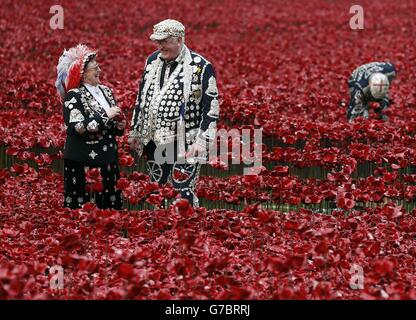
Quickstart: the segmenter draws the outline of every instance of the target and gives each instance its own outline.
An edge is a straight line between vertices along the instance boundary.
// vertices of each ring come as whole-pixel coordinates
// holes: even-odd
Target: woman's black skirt
[[[111,208],[119,210],[122,208],[121,190],[116,190],[116,185],[117,181],[120,177],[118,162],[102,165],[91,165],[74,161],[72,160],[64,159],[64,207],[68,207],[73,209],[80,208],[84,203],[91,202],[96,204],[98,208],[104,209]],[[103,189],[101,192],[87,191],[86,184],[86,170],[93,168],[100,168],[102,180]]]

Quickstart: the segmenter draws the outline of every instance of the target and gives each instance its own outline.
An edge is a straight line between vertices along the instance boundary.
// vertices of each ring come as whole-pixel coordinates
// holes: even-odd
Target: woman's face
[[[101,70],[98,64],[95,59],[92,59],[87,65],[83,75],[84,83],[86,83],[95,86],[99,84],[100,82],[100,78],[99,78]]]

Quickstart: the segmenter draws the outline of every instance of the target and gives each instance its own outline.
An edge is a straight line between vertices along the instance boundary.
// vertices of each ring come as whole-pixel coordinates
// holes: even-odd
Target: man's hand
[[[139,148],[139,139],[135,137],[129,137],[128,140],[128,142],[130,150],[137,152],[137,151]]]
[[[116,122],[116,128],[119,130],[124,130],[126,126],[127,123],[126,120],[124,120]]]
[[[121,112],[121,109],[118,107],[112,107],[106,110],[107,115],[110,119],[114,119],[112,118],[119,116]]]
[[[189,147],[188,151],[185,156],[187,158],[194,157],[200,155],[205,154],[206,150],[206,148],[196,143],[194,143]]]

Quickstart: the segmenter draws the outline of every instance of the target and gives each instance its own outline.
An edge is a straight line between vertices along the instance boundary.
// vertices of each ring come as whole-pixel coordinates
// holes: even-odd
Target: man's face
[[[174,59],[179,55],[181,47],[181,38],[173,37],[168,37],[168,38],[161,40],[157,40],[155,41],[163,59],[169,60],[173,60]]]
[[[84,83],[86,83],[94,86],[99,84],[100,82],[100,77],[99,79],[101,69],[95,59],[94,59],[88,63],[84,71]]]

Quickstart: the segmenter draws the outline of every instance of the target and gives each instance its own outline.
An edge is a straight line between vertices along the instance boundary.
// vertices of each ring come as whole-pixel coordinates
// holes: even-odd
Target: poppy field
[[[0,299],[416,299],[416,138],[415,19],[416,1],[359,1],[364,10],[364,29],[350,29],[351,1],[254,1],[250,0],[210,1],[60,1],[64,14],[64,29],[51,29],[50,1],[5,1],[1,4],[0,27],[3,42],[0,49]],[[203,166],[196,190],[202,206],[193,209],[185,200],[173,202],[177,195],[170,185],[159,186],[149,181],[143,160],[128,150],[128,129],[119,140],[119,161],[122,175],[116,186],[123,191],[124,210],[100,210],[91,202],[76,210],[63,207],[63,151],[65,132],[61,105],[54,86],[58,59],[65,49],[82,42],[98,50],[97,60],[102,70],[102,82],[113,89],[118,105],[130,120],[146,57],[156,49],[149,38],[154,24],[169,17],[180,20],[186,27],[186,45],[211,61],[216,71],[220,96],[220,129],[262,129],[262,164],[259,175],[243,175],[245,165],[217,160]],[[393,102],[386,111],[387,121],[378,120],[370,109],[370,119],[359,118],[350,124],[346,118],[349,95],[347,79],[357,66],[372,61],[392,61],[399,72],[389,92]],[[97,173],[92,170],[87,174],[91,190],[100,190]],[[57,288],[52,285],[57,268],[63,272],[63,286]],[[163,202],[168,204],[167,209],[157,209]]]

